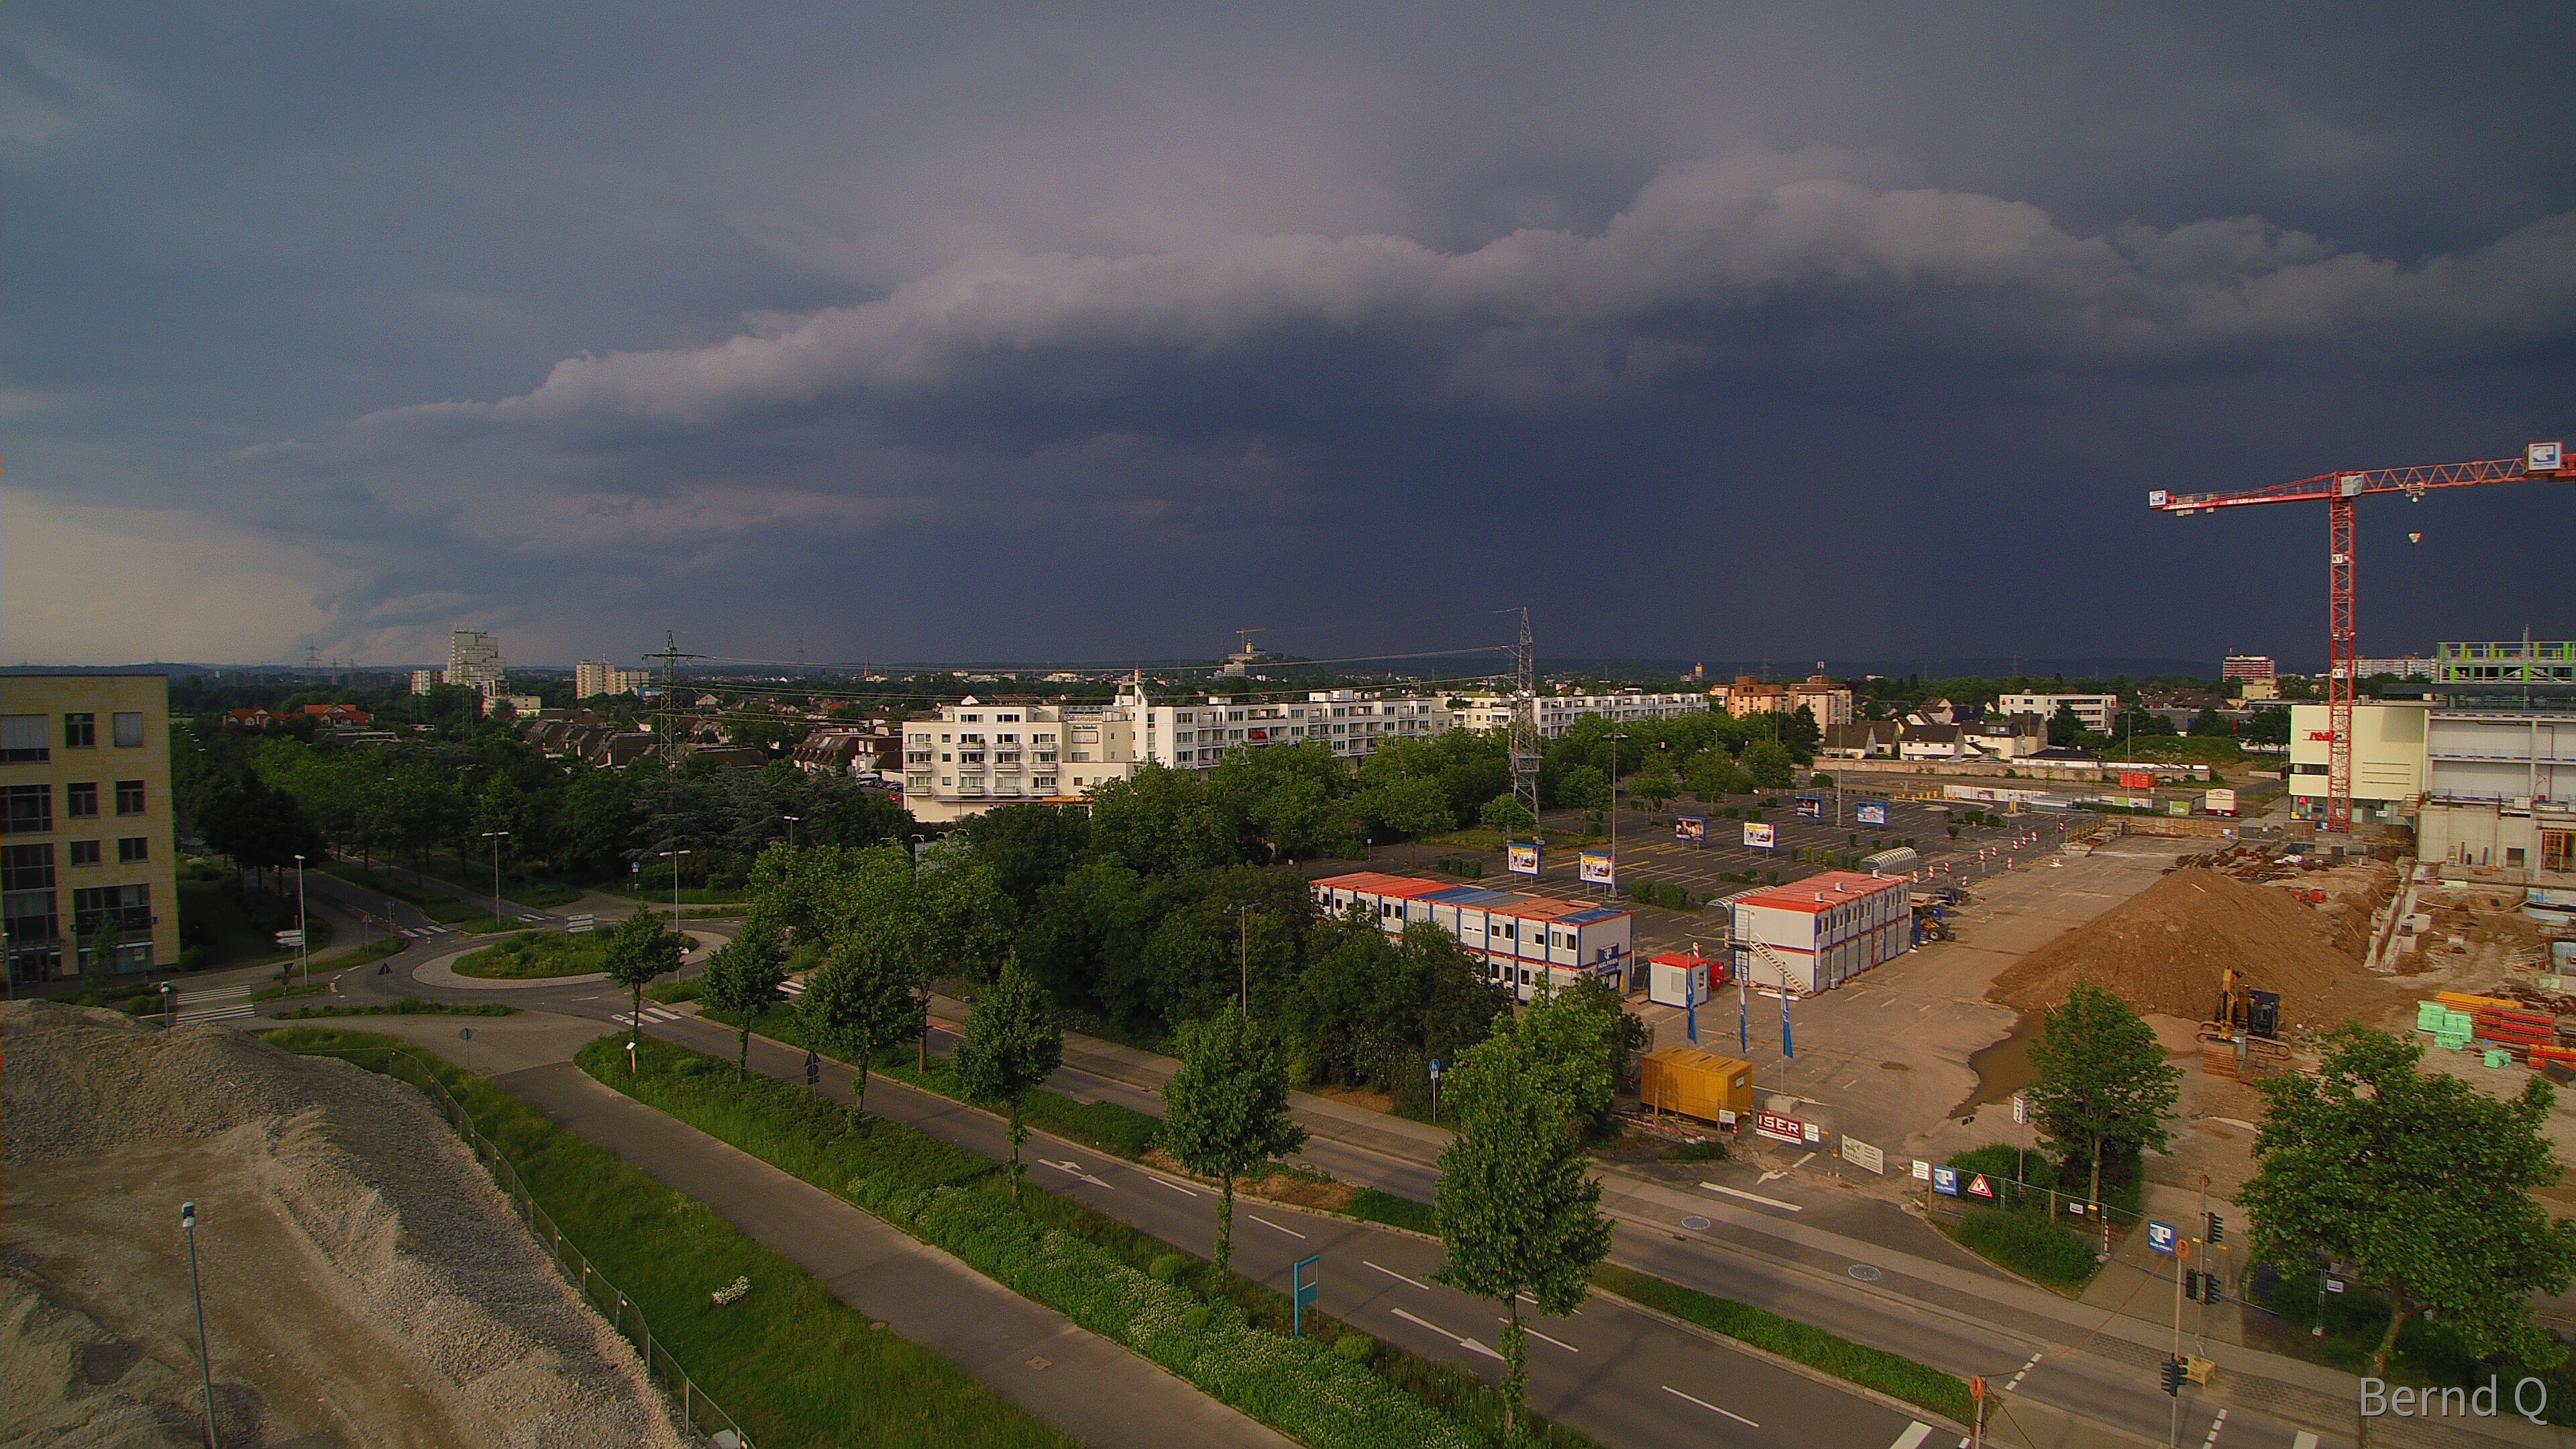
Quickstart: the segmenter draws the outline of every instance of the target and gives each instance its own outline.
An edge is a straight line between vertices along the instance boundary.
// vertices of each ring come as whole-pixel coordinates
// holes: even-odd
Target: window
[[[0,715],[0,763],[41,762],[49,760],[47,718],[42,715]]]
[[[5,786],[5,793],[0,795],[0,834],[47,833],[53,829],[50,785]]]
[[[123,931],[149,931],[152,925],[149,885],[137,884],[75,889],[73,893],[75,925],[82,935],[88,935],[110,927]]]
[[[13,892],[36,889],[51,889],[55,884],[53,846],[49,843],[10,845],[0,851],[0,890]]]
[[[144,715],[140,712],[117,712],[112,715],[113,745],[119,748],[141,748],[144,743]]]
[[[79,782],[66,785],[66,815],[75,819],[86,819],[98,817],[99,809],[98,788],[96,782]]]
[[[0,893],[0,914],[4,914],[9,942],[13,953],[25,944],[54,941],[60,934],[55,891],[47,887],[20,891],[16,890]]]
[[[70,865],[75,866],[95,866],[100,864],[102,859],[102,842],[95,839],[75,840],[70,843]]]
[[[126,837],[118,839],[118,859],[121,864],[126,864],[149,861],[149,837]]]
[[[92,712],[65,713],[64,720],[65,748],[86,748],[95,746],[95,717]]]
[[[146,801],[145,782],[141,780],[122,780],[115,783],[115,801],[117,814],[121,816],[146,813]]]

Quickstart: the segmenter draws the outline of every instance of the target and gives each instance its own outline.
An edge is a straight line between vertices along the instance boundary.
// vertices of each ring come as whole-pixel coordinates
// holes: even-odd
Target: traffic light
[[[2160,1363],[2162,1387],[2168,1395],[2178,1397],[2185,1379],[2185,1365],[2180,1359],[2169,1357]]]
[[[2204,1283],[2205,1275],[2199,1270],[2186,1270],[2183,1287],[2183,1296],[2186,1300],[2196,1302],[2204,1301]]]
[[[2213,1246],[2224,1243],[2224,1220],[2222,1216],[2214,1212],[2206,1215],[2206,1241]]]

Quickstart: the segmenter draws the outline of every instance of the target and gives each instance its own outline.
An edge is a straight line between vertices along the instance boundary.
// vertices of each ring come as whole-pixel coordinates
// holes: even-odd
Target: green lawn
[[[430,1000],[416,996],[405,996],[389,1004],[358,1006],[327,1003],[280,1012],[274,1019],[285,1020],[371,1016],[399,1016],[423,1014],[444,1014],[486,1016],[504,1016],[516,1013],[517,1008],[495,1002],[457,1003]]]
[[[568,1237],[642,1310],[656,1340],[762,1446],[1028,1446],[1070,1449],[1071,1443],[938,1355],[874,1326],[793,1262],[741,1235],[711,1208],[672,1191],[605,1150],[555,1127],[548,1118],[488,1082],[390,1037],[328,1028],[293,1026],[266,1036],[288,1050],[351,1053],[362,1065],[382,1066],[384,1049],[397,1046],[429,1062]],[[715,1306],[709,1295],[739,1276],[750,1278],[753,1291],[731,1306]]]
[[[489,979],[533,979],[596,973],[604,968],[605,941],[596,934],[576,936],[561,932],[522,931],[507,941],[460,957],[453,967],[462,976]]]

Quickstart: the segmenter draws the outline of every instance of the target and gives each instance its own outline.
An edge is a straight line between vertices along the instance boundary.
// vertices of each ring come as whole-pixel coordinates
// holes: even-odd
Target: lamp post
[[[500,884],[501,877],[500,866],[501,841],[510,836],[508,831],[483,832],[482,838],[493,840],[494,885],[493,902],[495,932],[500,931],[502,923]]]
[[[795,826],[802,819],[798,815],[783,815],[782,819],[788,824],[788,843],[792,854],[795,848]]]
[[[298,871],[298,949],[303,983],[309,986],[309,947],[307,934],[308,928],[304,879],[304,856],[298,853],[294,858]]]
[[[658,852],[658,858],[668,858],[674,861],[673,905],[674,909],[672,928],[677,931],[680,911],[680,859],[693,852],[686,849],[676,851]]]
[[[196,1220],[196,1205],[192,1200],[182,1204],[182,1226],[188,1243],[191,1271],[192,1297],[194,1301],[200,1340],[201,1372],[203,1377],[207,1436],[211,1449],[220,1449],[220,1436],[212,1393],[210,1359],[194,1239]]]
[[[1630,737],[1626,731],[1613,731],[1606,737],[1610,744],[1609,821],[1608,842],[1611,859],[1612,875],[1611,895],[1615,901],[1617,864],[1616,857],[1616,831],[1618,803],[1617,779],[1619,759],[1619,744]]]
[[[913,833],[909,835],[910,848],[908,852],[913,876],[917,880],[919,861],[920,847],[934,837],[925,833]]]
[[[1257,907],[1250,904],[1240,904],[1226,908],[1232,913],[1237,915],[1239,924],[1239,1008],[1248,1018],[1248,919],[1251,914],[1257,913]]]

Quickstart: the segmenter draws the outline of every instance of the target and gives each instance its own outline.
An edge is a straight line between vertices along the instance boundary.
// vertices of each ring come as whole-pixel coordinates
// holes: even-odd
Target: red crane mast
[[[2372,470],[2330,472],[2263,487],[2196,493],[2151,490],[2147,501],[2152,510],[2181,515],[2254,504],[2325,501],[2329,508],[2330,661],[2328,699],[2330,713],[2328,830],[2348,833],[2351,824],[2352,720],[2359,656],[2355,618],[2355,502],[2363,494],[2404,493],[2412,502],[2437,489],[2522,481],[2576,481],[2576,473],[2559,442],[2534,442],[2515,458]]]

